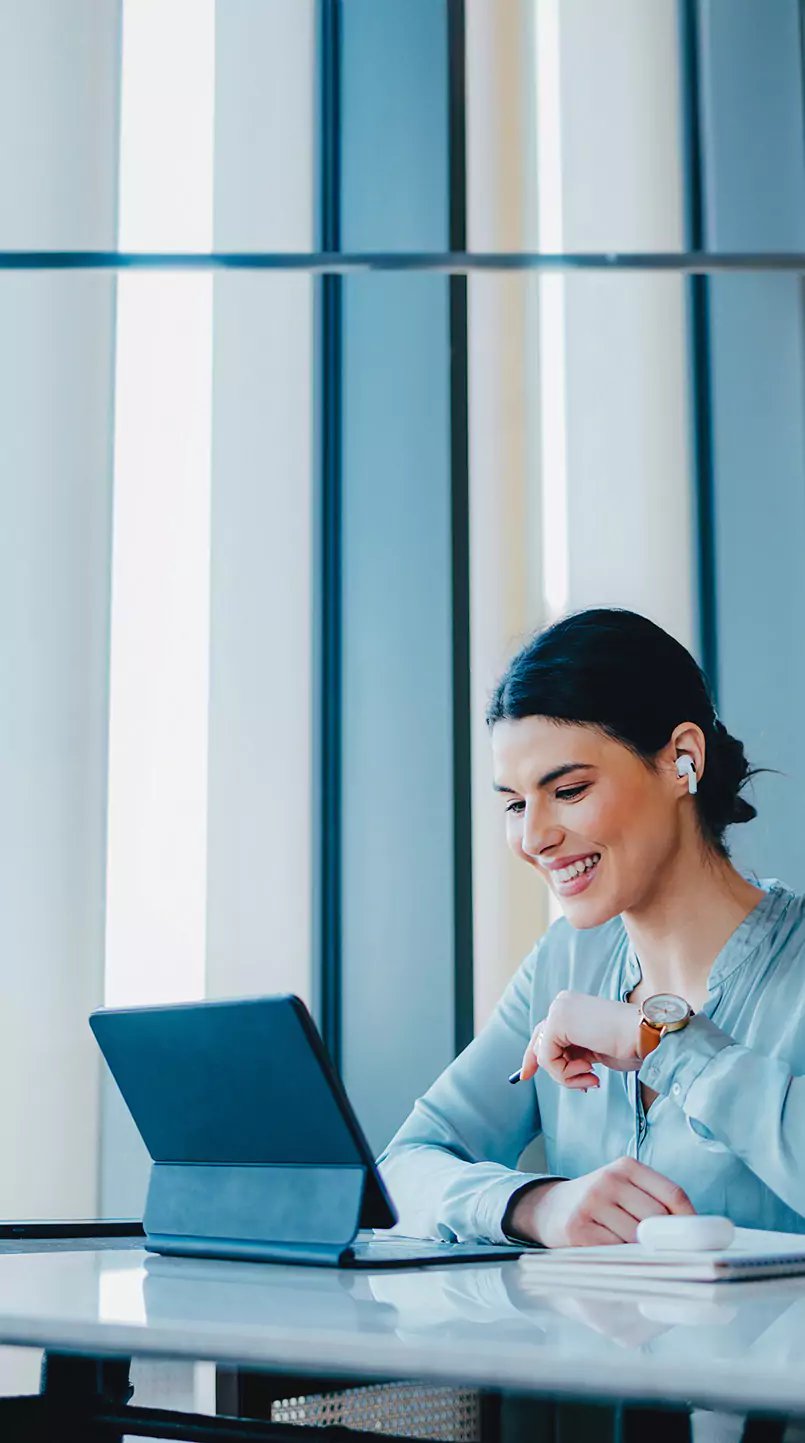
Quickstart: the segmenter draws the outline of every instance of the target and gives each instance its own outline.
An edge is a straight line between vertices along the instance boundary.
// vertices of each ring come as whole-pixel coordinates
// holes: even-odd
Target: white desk
[[[793,1280],[724,1285],[716,1300],[659,1299],[650,1294],[625,1296],[561,1289],[540,1280],[536,1267],[513,1262],[366,1274],[313,1268],[155,1258],[137,1249],[45,1250],[41,1243],[34,1251],[0,1255],[0,1342],[96,1356],[184,1357],[283,1373],[443,1381],[529,1394],[595,1400],[689,1403],[704,1407],[805,1414],[805,1281]]]

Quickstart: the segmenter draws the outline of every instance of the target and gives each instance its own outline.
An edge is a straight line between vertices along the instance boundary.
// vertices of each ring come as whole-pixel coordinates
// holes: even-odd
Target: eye
[[[523,811],[525,804],[523,800],[516,800],[507,804],[506,809],[505,807],[506,812],[519,813]]]
[[[558,800],[565,801],[570,801],[574,800],[585,793],[588,790],[590,783],[582,784],[575,787],[558,790],[555,795]]]

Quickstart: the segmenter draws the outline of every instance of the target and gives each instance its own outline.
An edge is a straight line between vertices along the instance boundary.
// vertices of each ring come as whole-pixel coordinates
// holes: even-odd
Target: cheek
[[[601,805],[598,816],[591,820],[591,827],[597,828],[597,836],[603,845],[611,847],[618,855],[622,867],[631,874],[635,870],[640,873],[652,868],[667,849],[669,837],[669,818],[666,810],[657,804],[655,797],[643,788],[635,786],[625,788]]]
[[[625,786],[613,786],[611,790],[600,789],[591,797],[585,813],[583,825],[585,833],[604,846],[615,846],[632,841],[645,827],[650,830],[650,825],[645,815],[645,799],[637,788]]]

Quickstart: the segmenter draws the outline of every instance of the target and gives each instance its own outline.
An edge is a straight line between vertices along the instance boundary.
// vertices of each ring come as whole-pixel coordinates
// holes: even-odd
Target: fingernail
[[[508,1078],[508,1082],[511,1084],[515,1084],[522,1080],[522,1076],[520,1068],[518,1070],[512,1073]]]

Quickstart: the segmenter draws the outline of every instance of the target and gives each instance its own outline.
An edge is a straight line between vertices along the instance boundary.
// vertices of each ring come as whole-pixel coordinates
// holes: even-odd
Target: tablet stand
[[[160,1253],[251,1260],[337,1265],[342,1261],[360,1226],[390,1226],[391,1218],[371,1170],[363,1165],[252,1164],[242,1165],[155,1162],[152,1169],[144,1217],[147,1249]]]

